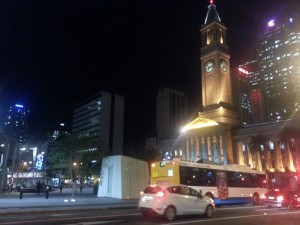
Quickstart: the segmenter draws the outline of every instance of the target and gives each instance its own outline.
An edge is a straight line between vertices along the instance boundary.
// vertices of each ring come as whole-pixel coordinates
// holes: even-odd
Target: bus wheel
[[[253,201],[252,204],[254,205],[258,205],[259,203],[259,196],[256,192],[253,197]]]
[[[165,211],[164,215],[167,220],[170,221],[174,220],[176,216],[176,210],[173,206],[169,206]]]

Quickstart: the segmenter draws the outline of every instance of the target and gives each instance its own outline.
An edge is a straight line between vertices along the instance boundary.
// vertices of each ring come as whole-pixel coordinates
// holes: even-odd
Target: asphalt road
[[[1,215],[0,220],[0,225],[15,225],[19,224],[26,225],[28,224],[33,225],[39,224],[48,225],[81,225],[110,224],[117,225],[121,224],[134,225],[165,225],[169,224],[176,225],[182,224],[215,225],[292,225],[300,225],[300,210],[290,210],[283,208],[266,208],[262,206],[256,206],[242,205],[240,206],[229,206],[217,208],[214,218],[206,218],[202,216],[184,216],[178,217],[173,221],[169,222],[161,218],[156,217],[144,218],[137,209],[129,208],[118,209],[114,208],[108,209],[102,209],[76,210],[71,208],[67,211],[62,212],[58,211],[54,212],[34,213],[25,213],[6,215]]]

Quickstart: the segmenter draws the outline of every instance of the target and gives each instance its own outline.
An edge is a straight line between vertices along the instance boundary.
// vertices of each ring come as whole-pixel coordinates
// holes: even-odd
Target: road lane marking
[[[213,221],[229,220],[234,219],[248,218],[253,217],[270,216],[278,215],[289,214],[293,214],[300,213],[300,211],[296,211],[294,212],[283,212],[279,213],[267,214],[251,215],[240,216],[230,217],[217,218],[213,218],[202,220],[197,220],[181,222],[170,223],[166,224],[161,224],[164,225],[177,225],[181,224],[198,223],[205,223]]]

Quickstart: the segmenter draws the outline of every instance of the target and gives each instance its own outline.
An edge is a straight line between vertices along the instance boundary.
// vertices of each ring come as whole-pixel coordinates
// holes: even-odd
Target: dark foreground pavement
[[[41,212],[56,211],[69,210],[71,206],[73,210],[74,209],[82,210],[95,209],[123,208],[137,208],[138,200],[136,199],[121,199],[106,197],[97,197],[93,192],[93,188],[83,188],[82,193],[78,192],[75,196],[72,196],[72,189],[64,189],[60,195],[59,190],[51,191],[47,200],[45,192],[38,195],[33,194],[35,193],[24,193],[21,200],[19,192],[4,193],[0,195],[0,214],[4,214],[26,212]]]

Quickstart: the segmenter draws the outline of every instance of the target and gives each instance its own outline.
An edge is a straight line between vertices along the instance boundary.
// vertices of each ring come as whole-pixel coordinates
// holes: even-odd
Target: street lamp
[[[77,180],[78,176],[79,166],[82,165],[82,163],[80,163],[80,165],[77,164],[77,162],[73,162],[73,167],[71,173],[73,187],[71,188],[73,189],[72,192],[72,196],[76,196],[75,195],[77,191],[77,187],[78,185]],[[73,175],[73,170],[74,172],[74,178]]]

